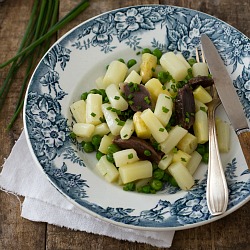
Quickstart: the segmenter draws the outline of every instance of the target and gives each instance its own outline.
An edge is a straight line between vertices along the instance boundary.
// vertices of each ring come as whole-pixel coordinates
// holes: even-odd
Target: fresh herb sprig
[[[27,63],[26,68],[25,76],[22,83],[20,92],[16,106],[15,112],[7,128],[11,129],[18,115],[22,109],[24,102],[24,93],[32,71],[34,63],[46,52],[49,47],[51,43],[52,36],[60,29],[77,16],[89,6],[89,1],[85,0],[80,3],[59,21],[57,21],[58,18],[59,0],[52,0],[54,1],[46,0],[36,0],[33,5],[31,15],[27,26],[26,31],[21,42],[18,50],[15,56],[0,65],[0,69],[12,63],[12,64],[3,83],[0,89],[0,112],[3,107],[5,100],[11,86],[13,80],[16,74],[20,68],[24,63]]]

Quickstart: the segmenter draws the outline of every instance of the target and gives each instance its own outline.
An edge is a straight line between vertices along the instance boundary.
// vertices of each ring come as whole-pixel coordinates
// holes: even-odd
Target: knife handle
[[[249,169],[250,171],[250,132],[249,128],[245,129],[244,129],[236,132],[241,146],[242,150],[244,156]]]

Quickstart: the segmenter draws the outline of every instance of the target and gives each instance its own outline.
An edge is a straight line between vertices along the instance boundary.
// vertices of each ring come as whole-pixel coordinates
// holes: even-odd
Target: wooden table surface
[[[100,249],[129,249],[146,250],[158,248],[145,244],[119,240],[104,236],[97,235],[89,233],[70,230],[47,224],[34,222],[21,218],[20,213],[20,205],[18,199],[14,196],[0,191],[0,249],[22,249],[26,250],[35,249],[37,250],[44,249],[52,250],[57,249],[89,249],[93,250]],[[90,7],[57,33],[57,37],[59,37],[76,25],[94,16],[109,10],[132,5],[147,4],[165,4],[185,7],[204,12],[214,16],[230,24],[245,34],[250,38],[250,20],[249,16],[250,6],[250,0],[159,0],[105,0],[101,1],[97,0],[90,0]],[[209,224],[195,228],[176,232],[173,241],[171,250],[192,249],[231,249],[235,250],[242,249],[250,249],[250,204],[249,202],[235,212],[224,218]],[[0,4],[0,64],[15,54],[25,29],[32,6],[33,0],[6,0]],[[24,76],[25,68],[24,66],[22,72],[17,75],[6,101],[5,106],[0,115],[0,166],[4,163],[4,159],[7,158],[15,142],[18,138],[23,127],[22,116],[19,117],[12,130],[8,132],[5,129],[13,113],[18,95],[21,82]],[[71,9],[80,1],[78,0],[61,0],[60,7],[60,17],[64,16]],[[8,67],[0,71],[0,85],[1,85],[7,73]]]

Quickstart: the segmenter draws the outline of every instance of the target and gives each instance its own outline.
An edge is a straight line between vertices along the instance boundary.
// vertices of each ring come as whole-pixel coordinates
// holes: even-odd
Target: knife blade
[[[202,47],[209,70],[212,75],[216,89],[223,105],[227,115],[238,137],[245,159],[249,169],[250,169],[250,130],[241,103],[233,85],[232,80],[226,68],[222,59],[213,43],[207,35],[203,34],[201,36],[201,43]]]

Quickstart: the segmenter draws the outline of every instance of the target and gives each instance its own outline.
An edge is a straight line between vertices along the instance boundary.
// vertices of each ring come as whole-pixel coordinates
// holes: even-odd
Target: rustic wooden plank
[[[212,1],[208,0],[201,0],[197,1],[187,0],[160,0],[160,3],[163,4],[184,7],[200,11],[211,15],[222,20],[236,28],[247,36],[250,37],[250,31],[249,27],[250,25],[249,12],[250,0],[239,1],[227,0],[216,0]]]
[[[234,241],[234,238],[230,235],[238,235],[238,225],[245,231],[247,230],[247,225],[249,225],[249,217],[245,211],[249,211],[249,203],[238,211],[219,221],[200,227],[176,232],[172,247],[170,249],[176,250],[187,249],[217,249],[214,247],[227,247],[232,246],[232,250],[236,242],[241,245],[243,249],[247,247],[250,241],[248,236],[241,237],[238,241]],[[159,249],[146,244],[134,243],[126,241],[121,241],[104,236],[98,236],[94,234],[90,234],[85,232],[80,232],[68,230],[48,225],[48,232],[47,245],[48,249],[56,249],[54,248],[64,249],[71,246],[71,249],[82,249],[99,250],[108,248],[111,249]],[[225,0],[223,6],[219,8],[216,3],[210,3],[210,1],[199,1],[172,0],[168,1],[160,1],[161,4],[167,4],[192,8],[219,17],[223,20],[232,24],[235,23],[234,16],[228,19],[228,13],[232,12],[230,5],[231,0]],[[62,30],[60,35],[63,34],[76,25],[83,21],[84,21],[93,16],[116,8],[140,4],[140,2],[124,1],[107,1],[103,2],[97,1],[91,1],[91,6],[81,15]],[[61,13],[65,13],[68,11],[72,1],[67,1],[62,7]],[[240,23],[237,27],[244,32],[245,13]],[[240,221],[240,223],[235,225],[235,221]],[[225,5],[228,6],[224,11]],[[149,3],[157,3],[152,1]],[[230,241],[230,245],[226,243]],[[236,3],[239,9],[239,4]]]
[[[250,206],[249,202],[237,211],[221,220],[215,222],[201,227],[176,232],[174,240],[171,249],[181,250],[188,249],[248,249],[250,240],[249,235],[245,233],[241,234],[238,233],[239,227],[242,232],[247,232],[248,230],[250,221],[248,213]],[[183,1],[175,0],[165,1],[167,0],[161,0],[160,4],[166,4],[185,7],[197,10],[214,16],[230,24],[249,37],[250,33],[249,26],[250,21],[247,17],[248,10],[247,6],[250,4],[249,0],[242,2],[228,0],[220,1],[209,1],[205,0],[201,1],[181,0]]]
[[[127,241],[122,241],[114,239],[109,237],[83,232],[68,230],[64,228],[60,228],[52,225],[48,225],[47,245],[47,249],[87,249],[85,250],[91,249],[95,250],[100,249],[115,249],[123,250],[131,249],[144,250],[155,249],[159,249],[146,244],[134,243]],[[129,0],[123,1],[108,0],[104,1],[92,0],[89,8],[85,11],[69,24],[62,29],[59,33],[59,37],[64,34],[72,28],[84,21],[92,17],[100,14],[107,11],[119,8],[133,5],[148,4],[158,4],[159,2],[154,0],[140,1],[133,1]],[[72,1],[75,4],[80,1],[75,1],[67,0],[61,5],[60,12],[61,16],[65,15],[72,7]]]
[[[129,241],[120,241],[109,237],[71,230],[50,225],[46,228],[46,223],[34,223],[21,218],[19,202],[14,196],[6,194],[0,191],[0,249],[84,249],[89,250],[108,249],[155,250],[160,249],[146,244],[127,242]],[[235,249],[239,250],[248,249],[250,244],[250,234],[247,233],[249,228],[250,220],[249,213],[250,207],[250,203],[248,203],[232,214],[218,221],[199,227],[176,232],[171,250],[202,249],[206,250],[213,249],[227,249],[231,250]],[[23,34],[33,0],[5,0],[5,2],[0,4],[0,40],[5,42],[0,42],[0,62],[4,61],[14,55]],[[250,0],[239,1],[227,0],[217,0],[213,1],[207,0],[194,1],[190,0],[161,0],[160,3],[186,7],[202,11],[215,16],[223,20],[237,28],[249,37],[250,33],[249,27],[250,23],[248,11],[250,4]],[[20,86],[24,71],[23,69],[22,74],[18,75],[7,99],[4,111],[0,113],[0,139],[1,143],[0,152],[0,165],[2,165],[19,135],[22,127],[22,117],[20,117],[11,132],[6,132],[5,129],[15,107],[15,101],[18,95],[18,86]],[[109,0],[105,1],[91,0],[91,6],[83,13],[59,32],[59,36],[64,34],[76,25],[94,16],[110,10],[131,5],[159,3],[159,1],[150,0],[146,1],[134,0]],[[64,15],[77,4],[81,0],[63,0],[61,2],[60,17]],[[7,71],[6,69],[0,71],[0,85],[2,83]]]
[[[0,249],[44,249],[46,232],[46,223],[35,223],[22,218],[21,218],[20,213],[21,213],[19,200],[13,194],[7,194],[0,190]],[[16,53],[19,44],[21,40],[29,18],[27,14],[31,11],[33,0],[21,0],[19,1],[11,0],[0,3],[0,55],[0,63],[12,57]],[[0,167],[4,162],[4,158],[7,158],[15,142],[18,138],[22,129],[22,116],[19,117],[12,131],[8,132],[5,130],[8,124],[14,111],[24,73],[25,68],[24,66],[22,71],[15,79],[11,88],[10,93],[7,97],[4,108],[0,114],[0,140],[1,144],[0,151]],[[7,74],[8,66],[0,71],[0,84],[1,86]]]

